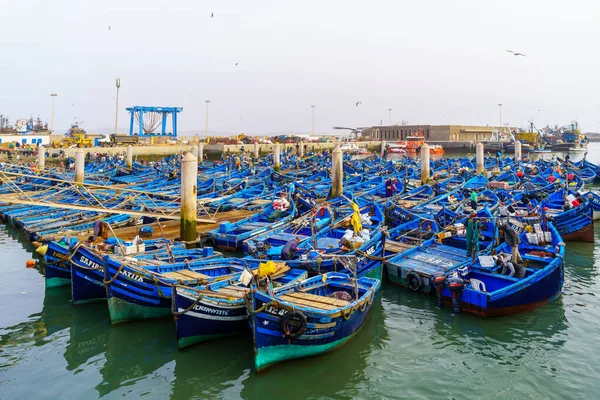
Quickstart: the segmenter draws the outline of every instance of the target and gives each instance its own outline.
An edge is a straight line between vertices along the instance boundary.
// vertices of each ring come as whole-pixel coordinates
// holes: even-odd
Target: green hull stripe
[[[71,279],[61,278],[50,278],[45,280],[45,284],[47,288],[63,286],[70,286],[71,284]]]
[[[308,357],[332,351],[341,346],[351,339],[360,331],[366,320],[366,318],[358,329],[349,336],[327,344],[310,346],[294,345],[285,345],[271,346],[259,349],[255,349],[255,365],[257,372],[258,372],[276,363],[287,360],[298,358]]]
[[[172,315],[170,308],[148,307],[127,302],[113,297],[108,300],[108,306],[111,320],[111,324],[115,324],[132,320],[163,318],[171,317]]]
[[[180,349],[196,344],[208,341],[234,336],[239,334],[242,332],[234,332],[230,333],[222,334],[202,335],[193,336],[182,338],[177,340],[178,348]]]
[[[374,278],[379,280],[382,281],[383,267],[381,262],[378,266],[372,269],[366,274],[360,276],[363,277]]]

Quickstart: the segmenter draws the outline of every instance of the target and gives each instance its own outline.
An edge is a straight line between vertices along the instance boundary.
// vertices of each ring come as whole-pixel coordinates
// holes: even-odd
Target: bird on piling
[[[510,50],[505,50],[510,53],[511,53],[516,56],[520,56],[527,57],[525,54],[518,52],[517,52]]]

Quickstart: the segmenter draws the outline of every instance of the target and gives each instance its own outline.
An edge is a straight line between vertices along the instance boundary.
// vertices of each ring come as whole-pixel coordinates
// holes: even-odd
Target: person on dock
[[[502,226],[500,232],[502,241],[506,243],[511,248],[512,260],[516,263],[522,262],[522,259],[518,249],[518,246],[521,241],[520,236],[511,226],[511,225],[507,223]]]
[[[474,190],[472,190],[470,195],[471,207],[474,210],[472,211],[476,211],[478,206],[478,199],[477,192]]]
[[[284,260],[290,260],[294,259],[295,253],[298,251],[297,247],[299,243],[299,239],[300,238],[296,237],[287,242],[284,246],[281,252],[281,258]]]
[[[507,254],[500,254],[498,257],[499,264],[502,268],[499,274],[506,275],[511,277],[520,278],[524,278],[526,274],[526,269],[523,265],[516,262]]]
[[[467,221],[466,236],[466,246],[467,256],[474,259],[479,251],[479,239],[481,228],[481,223],[477,217],[477,213],[473,211]]]
[[[397,188],[396,184],[398,183],[398,179],[391,179],[391,178],[386,181],[385,185],[386,189],[386,198],[392,197],[397,190]]]

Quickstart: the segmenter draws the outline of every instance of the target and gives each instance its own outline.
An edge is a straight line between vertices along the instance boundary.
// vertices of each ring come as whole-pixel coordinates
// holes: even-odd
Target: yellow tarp
[[[360,211],[359,207],[356,203],[352,203],[353,214],[351,219],[351,223],[354,229],[354,232],[358,235],[362,229],[362,225],[360,215]]]

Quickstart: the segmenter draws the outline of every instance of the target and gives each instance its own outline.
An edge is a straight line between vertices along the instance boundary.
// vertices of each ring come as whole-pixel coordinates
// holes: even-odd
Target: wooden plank
[[[209,276],[198,273],[194,271],[188,270],[179,270],[181,271],[176,271],[164,273],[162,275],[172,279],[181,280],[201,280],[209,278]]]
[[[333,305],[337,307],[342,307],[347,305],[351,302],[344,300],[323,296],[315,295],[310,293],[304,292],[295,292],[288,295],[290,296],[303,299],[315,302],[326,304]]]
[[[245,293],[227,288],[219,288],[215,290],[213,290],[217,293],[226,295],[230,297],[239,298],[243,298],[245,295]]]
[[[287,302],[293,303],[314,308],[317,308],[325,310],[333,310],[339,308],[335,306],[322,303],[313,302],[308,300],[292,297],[288,295],[283,295],[279,297],[279,298]]]
[[[11,204],[19,204],[37,206],[85,211],[92,211],[100,213],[132,215],[137,216],[142,216],[165,219],[180,220],[180,213],[172,214],[165,214],[124,209],[110,208],[106,208],[90,206],[84,206],[71,204],[50,202],[46,201],[35,201],[12,198],[8,198],[4,196],[0,196],[0,202],[3,202]],[[197,222],[202,223],[215,223],[216,221],[212,218],[197,218]]]

